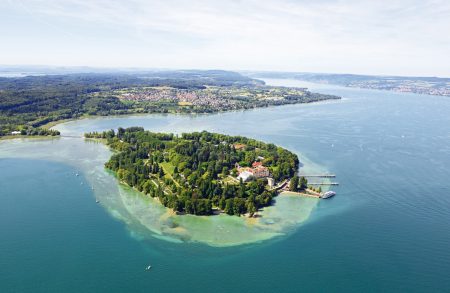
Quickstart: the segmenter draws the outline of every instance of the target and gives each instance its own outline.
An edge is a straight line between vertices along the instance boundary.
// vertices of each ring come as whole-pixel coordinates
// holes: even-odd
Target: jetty
[[[315,183],[311,182],[308,182],[309,185],[324,185],[333,186],[337,186],[340,184],[337,182],[319,182]]]
[[[308,175],[304,174],[299,174],[298,177],[311,178],[324,178],[324,182],[306,182],[310,187],[300,191],[295,192],[289,190],[289,181],[283,182],[283,184],[280,183],[279,188],[284,191],[291,193],[297,194],[301,196],[315,198],[320,199],[324,198],[329,198],[337,194],[333,191],[328,191],[323,193],[315,190],[314,186],[337,186],[340,184],[337,182],[326,182],[331,180],[328,179],[337,177],[335,174],[327,174],[312,174]]]
[[[320,178],[334,178],[337,176],[334,174],[318,174],[308,175],[300,174],[297,176],[301,177],[310,178],[315,178],[313,177]]]

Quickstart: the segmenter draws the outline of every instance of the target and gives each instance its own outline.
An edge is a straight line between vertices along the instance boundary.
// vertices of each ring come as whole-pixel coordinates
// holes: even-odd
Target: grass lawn
[[[176,168],[169,162],[162,162],[164,163],[159,163],[159,164],[163,169],[165,174],[168,175],[172,176],[174,172],[174,168]]]
[[[173,178],[174,170],[175,167],[169,162],[162,162],[164,163],[159,163],[159,166],[163,168],[165,174],[164,177],[170,179],[175,182],[176,185],[179,186],[179,183]]]
[[[230,176],[225,176],[227,177],[223,178],[223,180],[222,180],[224,184],[234,185],[239,184],[239,181],[234,178],[233,178]]]

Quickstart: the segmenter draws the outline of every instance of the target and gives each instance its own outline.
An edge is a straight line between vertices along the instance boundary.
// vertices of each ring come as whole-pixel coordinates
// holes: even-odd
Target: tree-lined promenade
[[[185,133],[179,136],[171,134],[149,132],[139,127],[119,128],[117,132],[113,130],[100,133],[86,133],[85,138],[103,138],[112,149],[117,151],[104,166],[116,173],[120,181],[152,197],[158,198],[163,205],[177,212],[198,215],[210,215],[216,210],[232,215],[253,214],[260,208],[270,205],[277,192],[268,185],[268,181],[278,182],[291,179],[297,171],[299,164],[297,155],[283,148],[245,137],[203,132]],[[250,172],[254,166],[255,172],[244,179],[242,174]],[[266,168],[269,172],[258,172],[262,168]]]

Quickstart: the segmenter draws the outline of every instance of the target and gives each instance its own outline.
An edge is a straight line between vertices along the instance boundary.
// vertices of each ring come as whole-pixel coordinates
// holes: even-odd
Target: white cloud
[[[384,1],[354,0],[349,1],[329,0],[312,1],[276,0],[195,1],[97,0],[22,0],[9,2],[17,12],[26,12],[33,18],[46,23],[50,31],[45,35],[56,48],[61,47],[56,40],[51,41],[52,32],[63,30],[69,44],[80,47],[72,62],[78,65],[173,67],[285,70],[304,71],[353,72],[383,74],[427,75],[450,75],[450,40],[447,35],[450,30],[450,2],[442,0],[419,1],[411,0]],[[36,55],[37,62],[45,56]],[[71,63],[62,59],[56,63]],[[87,61],[93,64],[78,64]]]

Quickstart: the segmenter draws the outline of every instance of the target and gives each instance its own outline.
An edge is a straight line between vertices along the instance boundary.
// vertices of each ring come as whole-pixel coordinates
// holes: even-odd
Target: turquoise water
[[[0,149],[0,292],[174,292],[178,291],[253,292],[445,292],[450,289],[450,167],[450,99],[441,97],[352,89],[321,85],[305,84],[315,91],[343,95],[343,101],[262,109],[213,115],[185,116],[141,116],[85,120],[67,123],[57,127],[65,134],[78,135],[85,131],[140,125],[153,130],[178,132],[203,129],[232,134],[240,134],[276,143],[297,152],[308,168],[335,173],[340,184],[337,197],[315,204],[307,221],[286,226],[281,236],[251,244],[228,247],[212,247],[201,242],[185,241],[171,242],[148,236],[146,224],[135,220],[130,202],[137,203],[142,199],[132,193],[122,192],[120,198],[114,195],[118,192],[112,176],[101,176],[101,162],[107,158],[108,152],[103,146],[78,139],[63,138],[50,141],[1,141]],[[271,84],[306,85],[295,81],[272,80]],[[150,263],[154,266],[150,272],[144,272],[144,267]],[[95,204],[95,197],[101,197],[101,204]]]

